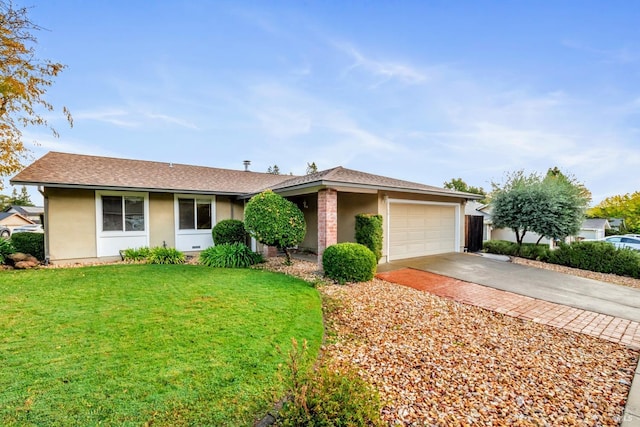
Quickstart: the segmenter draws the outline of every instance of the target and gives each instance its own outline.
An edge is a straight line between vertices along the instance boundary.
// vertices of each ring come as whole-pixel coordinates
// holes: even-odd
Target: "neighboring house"
[[[0,230],[2,230],[2,237],[10,237],[6,233],[7,228],[11,234],[14,228],[25,225],[32,224],[34,223],[27,218],[15,212],[0,212]]]
[[[594,240],[603,239],[606,234],[606,230],[611,229],[608,219],[603,219],[595,218],[593,219],[586,219],[583,223],[577,237],[578,240],[585,240],[583,239]]]
[[[619,233],[622,234],[627,232],[626,230],[626,226],[625,222],[623,218],[609,218],[608,221],[611,229],[615,231],[615,233]]]
[[[11,205],[5,209],[4,212],[12,212],[17,213],[31,221],[31,223],[38,224],[42,224],[42,220],[44,215],[44,207],[34,206],[29,206]]]
[[[354,241],[356,214],[373,213],[383,215],[384,233],[383,261],[461,251],[464,244],[464,205],[469,200],[475,200],[481,196],[366,173],[339,167],[299,177],[166,163],[50,152],[26,168],[11,180],[12,185],[36,185],[42,188],[45,204],[45,253],[51,262],[77,262],[114,259],[122,249],[146,246],[170,246],[186,252],[202,250],[212,245],[211,229],[218,221],[230,218],[243,219],[244,206],[250,197],[268,188],[296,203],[304,213],[307,226],[307,234],[300,247],[309,249],[321,255],[326,247],[337,242]]]

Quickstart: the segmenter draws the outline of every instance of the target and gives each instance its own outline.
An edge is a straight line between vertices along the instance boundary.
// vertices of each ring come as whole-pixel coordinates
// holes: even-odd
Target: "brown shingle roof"
[[[165,191],[234,194],[242,194],[256,192],[266,186],[273,186],[291,177],[262,173],[187,165],[63,153],[57,152],[50,152],[26,168],[10,181],[16,184],[24,184],[86,188],[120,188]]]
[[[350,185],[398,191],[404,191],[455,196],[470,198],[480,198],[479,196],[427,185],[373,174],[363,172],[342,167],[337,167],[304,176],[294,177],[272,187],[273,190],[284,189],[309,185],[326,185],[331,186]]]
[[[247,197],[266,189],[280,190],[297,189],[309,186],[350,186],[363,188],[392,190],[443,195],[473,199],[479,196],[407,181],[362,172],[341,167],[334,168],[303,176],[291,176],[157,162],[50,152],[26,168],[11,180],[12,184],[42,185],[46,186],[106,189],[134,189],[154,191],[187,192],[218,194],[231,194]]]

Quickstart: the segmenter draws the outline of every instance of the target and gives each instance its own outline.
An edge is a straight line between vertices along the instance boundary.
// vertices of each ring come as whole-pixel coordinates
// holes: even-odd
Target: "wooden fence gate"
[[[484,216],[479,216],[465,215],[466,224],[465,229],[466,230],[465,241],[465,247],[468,252],[476,252],[482,249],[483,243],[483,226]]]

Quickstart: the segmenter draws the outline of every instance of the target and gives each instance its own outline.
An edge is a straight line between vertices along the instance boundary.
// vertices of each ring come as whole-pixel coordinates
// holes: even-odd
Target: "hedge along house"
[[[462,251],[464,242],[464,203],[479,196],[337,167],[301,177],[167,163],[50,152],[26,168],[11,180],[12,185],[37,185],[45,199],[45,253],[50,262],[57,263],[108,261],[118,258],[121,249],[146,246],[170,246],[186,252],[196,252],[212,245],[211,228],[222,219],[243,219],[244,206],[250,197],[269,188],[296,203],[303,212],[307,223],[307,234],[300,247],[311,250],[320,256],[326,247],[339,242],[355,241],[355,216],[360,213],[382,214],[383,218],[383,255],[381,262],[441,253]]]

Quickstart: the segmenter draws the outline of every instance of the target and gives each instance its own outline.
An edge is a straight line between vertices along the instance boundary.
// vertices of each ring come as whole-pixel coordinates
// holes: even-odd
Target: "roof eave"
[[[480,199],[484,196],[469,193],[442,191],[410,188],[406,187],[384,186],[369,184],[361,184],[339,181],[323,180],[319,180],[306,183],[278,188],[272,190],[277,193],[286,193],[295,192],[299,194],[301,190],[316,190],[319,188],[333,188],[337,187],[367,190],[370,191],[387,191],[406,192],[415,194],[419,194],[450,197],[461,198],[469,200],[475,200]],[[260,192],[248,193],[238,197],[243,198],[249,198]],[[268,190],[267,188],[260,191]]]
[[[191,194],[213,195],[238,196],[245,194],[241,192],[215,191],[210,191],[187,189],[175,189],[157,188],[135,187],[108,186],[94,185],[59,183],[24,181],[18,181],[10,180],[11,185],[25,185],[40,186],[50,188],[81,189],[100,191],[128,191],[145,192],[168,193]]]

